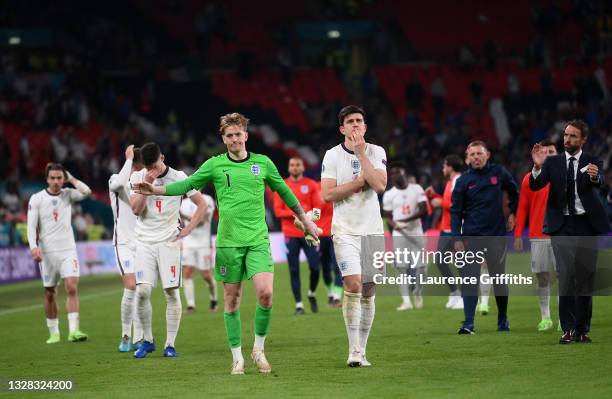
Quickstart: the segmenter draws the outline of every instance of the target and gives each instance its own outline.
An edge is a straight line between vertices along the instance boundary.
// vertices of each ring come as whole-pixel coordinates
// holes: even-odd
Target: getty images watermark
[[[462,251],[453,251],[427,250],[423,248],[416,250],[405,248],[396,248],[392,251],[372,251],[372,266],[382,272],[372,274],[372,279],[375,284],[410,285],[419,284],[424,286],[431,285],[435,286],[453,284],[457,285],[478,284],[496,284],[531,285],[534,281],[532,276],[525,276],[521,274],[498,274],[493,276],[487,273],[482,274],[478,277],[474,276],[429,276],[424,273],[415,274],[401,273],[396,276],[387,276],[381,270],[387,265],[393,265],[398,269],[414,269],[435,263],[453,264],[456,268],[460,269],[473,264],[480,266],[486,262],[487,247],[477,251],[466,250]]]
[[[532,296],[537,295],[537,282],[536,273],[548,272],[551,285],[551,294],[568,295],[591,295],[612,296],[612,236],[588,237],[553,237],[549,240],[539,240],[521,239],[521,246],[514,242],[514,237],[498,236],[461,237],[439,236],[386,236],[363,236],[361,244],[362,281],[377,283],[377,295],[397,295],[397,285],[426,286],[422,294],[432,296],[447,295],[449,286],[458,286],[464,292],[477,294],[478,285],[491,284],[496,288],[496,295],[519,295]],[[576,273],[582,273],[586,278],[588,273],[595,273],[593,286],[585,290],[557,282],[556,260],[553,248],[560,248],[577,246],[597,254],[597,265],[594,272],[586,267],[577,268]],[[463,247],[458,252],[455,247],[456,240],[461,240]],[[449,273],[442,273],[437,266],[447,265]],[[346,267],[341,260],[339,268]]]

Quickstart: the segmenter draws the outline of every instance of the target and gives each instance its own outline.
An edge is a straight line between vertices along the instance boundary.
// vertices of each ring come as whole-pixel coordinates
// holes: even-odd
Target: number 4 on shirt
[[[162,200],[155,200],[155,206],[158,210],[158,213],[161,213],[162,209]]]

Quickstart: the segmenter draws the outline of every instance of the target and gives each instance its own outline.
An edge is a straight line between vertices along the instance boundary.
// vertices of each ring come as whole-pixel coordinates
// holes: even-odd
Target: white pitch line
[[[14,308],[9,309],[0,311],[0,316],[2,316],[17,313],[24,312],[37,309],[43,309],[42,303],[37,305],[32,305]],[[105,291],[100,293],[82,296],[80,296],[80,301],[86,301],[102,297],[114,295],[117,295],[122,291],[118,290],[113,290],[109,291]]]

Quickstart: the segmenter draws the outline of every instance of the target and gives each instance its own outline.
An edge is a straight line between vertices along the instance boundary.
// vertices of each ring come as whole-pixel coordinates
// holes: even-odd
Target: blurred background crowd
[[[112,216],[108,203],[107,180],[121,168],[126,145],[158,141],[168,164],[189,174],[210,156],[225,151],[217,131],[219,115],[238,110],[251,118],[249,149],[269,155],[284,175],[289,157],[298,154],[304,158],[308,177],[319,178],[323,152],[342,141],[336,116],[339,109],[346,104],[359,104],[367,111],[367,140],[385,147],[389,159],[403,160],[418,183],[439,189],[443,186],[442,161],[447,154],[462,154],[468,141],[482,138],[491,148],[493,161],[508,166],[518,182],[531,167],[530,147],[546,137],[560,142],[564,121],[581,117],[591,126],[587,149],[603,159],[608,183],[601,192],[612,218],[612,169],[612,3],[604,0],[581,0],[492,2],[476,0],[461,4],[451,0],[414,3],[388,0],[241,1],[189,0],[111,0],[95,3],[66,0],[59,7],[52,2],[33,0],[4,0],[0,8],[0,246],[22,245],[24,240],[28,196],[44,187],[44,166],[51,161],[59,162],[94,189],[92,198],[73,208],[73,226],[79,240],[98,240],[112,236]],[[427,216],[424,227],[436,228],[436,212]],[[272,229],[279,228],[270,211],[269,223]]]

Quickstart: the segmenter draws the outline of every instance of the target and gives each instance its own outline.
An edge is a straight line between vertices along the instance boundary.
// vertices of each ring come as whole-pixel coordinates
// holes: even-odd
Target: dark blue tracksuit
[[[483,169],[470,169],[457,179],[452,195],[451,216],[451,227],[453,236],[460,236],[467,237],[464,241],[467,251],[481,251],[486,248],[484,255],[490,275],[495,276],[505,272],[506,239],[506,223],[503,211],[503,190],[508,193],[510,212],[515,215],[518,202],[518,192],[517,185],[513,177],[503,166],[487,163]],[[478,285],[462,285],[462,294],[464,302],[465,325],[473,328],[475,311],[478,297]],[[498,323],[505,322],[507,318],[508,288],[506,284],[494,284],[498,314]],[[480,277],[480,264],[474,262],[459,269],[460,275],[464,277]]]

